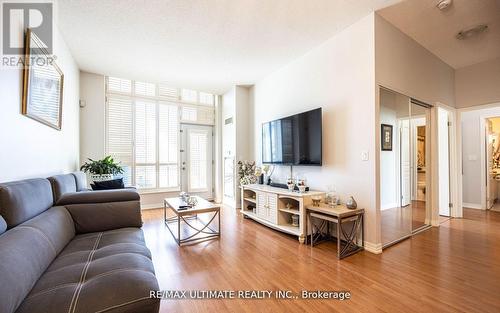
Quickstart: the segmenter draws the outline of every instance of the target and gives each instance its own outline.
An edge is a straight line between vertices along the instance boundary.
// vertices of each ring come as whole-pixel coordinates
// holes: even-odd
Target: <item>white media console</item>
[[[268,186],[268,185],[253,184],[247,185],[241,187],[241,213],[250,218],[274,229],[287,233],[298,236],[299,242],[304,244],[306,233],[306,207],[313,202],[311,196],[319,196],[324,197],[325,192],[314,191],[310,191],[302,193],[281,188]],[[292,215],[299,216],[299,221],[298,226],[292,225]]]

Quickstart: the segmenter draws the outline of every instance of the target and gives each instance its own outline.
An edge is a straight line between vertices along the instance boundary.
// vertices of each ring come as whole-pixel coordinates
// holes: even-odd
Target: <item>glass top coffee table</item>
[[[188,208],[182,208],[188,204],[178,197],[164,199],[164,220],[165,224],[179,246],[189,242],[205,240],[220,237],[220,206],[199,197],[195,196],[197,202],[195,206]],[[183,238],[181,235],[181,225],[184,225],[188,226],[188,233]],[[198,217],[199,214],[204,214],[209,215],[207,220],[203,220]],[[175,216],[167,218],[167,209],[170,209]],[[174,234],[174,230],[171,228],[172,224],[177,224],[176,235]],[[215,230],[214,228],[212,224],[217,224],[217,228]]]

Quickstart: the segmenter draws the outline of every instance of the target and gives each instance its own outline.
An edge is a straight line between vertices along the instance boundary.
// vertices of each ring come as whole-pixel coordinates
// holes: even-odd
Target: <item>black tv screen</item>
[[[262,163],[267,164],[298,165],[322,165],[322,108],[313,110],[269,122],[263,123],[262,128]]]

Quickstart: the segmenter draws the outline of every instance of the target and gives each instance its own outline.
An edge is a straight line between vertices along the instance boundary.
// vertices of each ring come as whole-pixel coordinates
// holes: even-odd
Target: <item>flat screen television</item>
[[[313,110],[268,122],[262,124],[262,163],[267,164],[296,165],[306,165],[322,166],[322,108]]]

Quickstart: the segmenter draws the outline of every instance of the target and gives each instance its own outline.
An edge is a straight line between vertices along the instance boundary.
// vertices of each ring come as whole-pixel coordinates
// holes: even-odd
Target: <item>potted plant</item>
[[[104,159],[98,160],[93,160],[89,158],[87,162],[86,162],[81,166],[80,170],[86,173],[90,174],[91,179],[95,182],[108,180],[112,180],[115,175],[122,174],[124,171],[120,164],[115,162],[113,158],[108,155]]]

